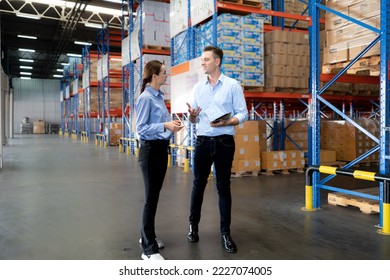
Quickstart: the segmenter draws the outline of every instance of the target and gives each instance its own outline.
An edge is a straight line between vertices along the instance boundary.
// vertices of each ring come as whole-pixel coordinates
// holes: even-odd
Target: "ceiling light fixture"
[[[91,23],[88,22],[84,23],[85,27],[88,27],[100,29],[104,28],[103,24]]]
[[[67,53],[67,56],[72,57],[77,57],[81,58],[83,56],[81,54]]]
[[[30,75],[31,77],[32,73],[30,72],[20,72],[21,75]]]
[[[81,45],[91,46],[92,44],[93,43],[78,41],[74,41],[74,44]]]
[[[61,65],[65,66],[69,66],[69,63],[61,63]]]
[[[63,75],[60,75],[54,74],[53,77],[58,78],[63,78]]]
[[[115,3],[120,4],[122,4],[122,0],[104,0],[107,2]]]
[[[19,59],[19,61],[23,62],[27,62],[32,63],[34,62],[34,60],[28,59]]]
[[[21,69],[33,69],[33,67],[31,66],[20,66]]]
[[[63,72],[65,70],[61,69],[55,69],[59,72]]]
[[[27,77],[21,76],[20,79],[31,80],[31,77]]]
[[[114,16],[119,16],[123,15],[121,9],[117,9],[107,8],[99,6],[93,5],[87,5],[85,9],[85,11],[91,12],[95,14],[96,13],[100,14],[101,13]],[[54,0],[29,0],[29,2],[32,2],[44,4],[59,6],[65,8],[73,9],[76,3],[76,1],[72,1],[66,0],[68,1]],[[80,6],[82,9],[84,4]],[[120,0],[115,0],[118,1]]]
[[[42,18],[40,17],[42,16],[34,14],[20,13],[16,13],[16,16],[25,18],[34,19],[38,20]]]
[[[35,52],[35,50],[31,49],[20,48],[17,50],[21,51],[26,52]]]
[[[35,36],[21,35],[17,35],[17,37],[22,38],[28,39],[32,39],[36,40],[38,38]]]

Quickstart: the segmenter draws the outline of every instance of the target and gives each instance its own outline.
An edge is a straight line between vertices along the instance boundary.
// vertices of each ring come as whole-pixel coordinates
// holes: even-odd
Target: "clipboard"
[[[230,119],[231,115],[230,111],[229,113],[227,113],[213,120],[214,121],[210,122],[214,124],[220,122],[222,120],[226,120]]]

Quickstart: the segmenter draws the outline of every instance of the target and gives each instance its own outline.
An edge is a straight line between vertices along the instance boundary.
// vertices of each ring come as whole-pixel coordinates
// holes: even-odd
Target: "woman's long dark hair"
[[[145,90],[146,84],[151,82],[153,75],[154,74],[159,75],[161,70],[161,65],[162,67],[163,63],[157,60],[152,60],[146,64],[144,69],[143,72],[143,79],[141,89],[141,93]]]

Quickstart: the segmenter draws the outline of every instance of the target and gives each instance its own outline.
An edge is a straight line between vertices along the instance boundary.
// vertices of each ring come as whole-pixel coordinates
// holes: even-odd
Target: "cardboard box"
[[[234,173],[235,172],[243,172],[254,171],[258,171],[261,169],[260,158],[256,158],[258,159],[241,159],[235,160],[233,161],[232,170],[230,170]]]
[[[348,55],[348,48],[329,47],[325,47],[324,50],[324,63],[327,64],[339,62],[343,62],[348,60],[349,56]]]
[[[33,122],[33,133],[36,134],[45,134],[45,121],[41,120],[37,120],[39,121]]]

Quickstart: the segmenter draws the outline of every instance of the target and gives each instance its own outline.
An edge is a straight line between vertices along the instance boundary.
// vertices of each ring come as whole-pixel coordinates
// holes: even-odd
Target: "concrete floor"
[[[118,153],[118,147],[100,148],[91,143],[85,143],[56,135],[17,135],[4,149],[4,167],[0,172],[0,260],[140,260],[141,249],[138,243],[140,222],[143,199],[143,185],[141,173],[135,157]],[[206,192],[200,227],[200,243],[192,244],[186,241],[189,200],[192,182],[192,173],[184,173],[181,167],[170,167],[167,173],[159,204],[156,222],[157,234],[167,245],[160,253],[169,260],[235,260],[269,260],[358,259],[390,259],[390,236],[378,235],[376,226],[379,222],[379,215],[367,215],[352,207],[347,208],[328,205],[326,201],[326,193],[322,193],[322,209],[314,212],[305,212],[300,209],[304,204],[304,175],[299,173],[284,175],[232,178],[233,208],[232,235],[238,247],[238,254],[225,253],[220,243],[217,197],[212,178]]]

